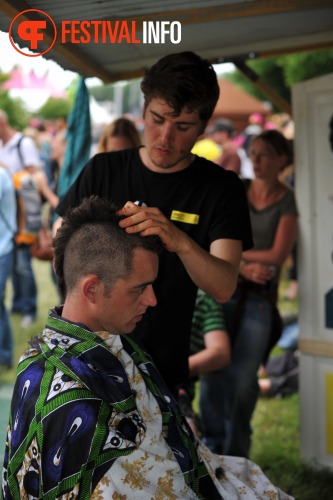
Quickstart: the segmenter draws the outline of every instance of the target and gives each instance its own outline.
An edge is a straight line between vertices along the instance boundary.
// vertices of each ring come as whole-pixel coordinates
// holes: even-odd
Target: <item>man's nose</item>
[[[152,307],[156,306],[157,302],[156,296],[152,285],[148,285],[150,286],[147,286],[145,291],[144,294],[145,304],[150,307]]]
[[[162,128],[161,134],[162,138],[165,143],[169,143],[172,139],[173,135],[173,128],[172,124],[166,123],[165,123]]]

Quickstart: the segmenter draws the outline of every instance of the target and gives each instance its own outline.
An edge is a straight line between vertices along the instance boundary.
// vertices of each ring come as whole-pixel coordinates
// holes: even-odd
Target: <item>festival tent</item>
[[[47,72],[41,75],[36,74],[32,68],[29,72],[24,72],[20,66],[14,66],[9,75],[9,79],[3,84],[3,88],[8,90],[12,98],[21,98],[29,111],[35,111],[43,105],[50,97],[61,98],[65,98],[66,94],[65,90],[58,88],[54,83],[50,81]]]

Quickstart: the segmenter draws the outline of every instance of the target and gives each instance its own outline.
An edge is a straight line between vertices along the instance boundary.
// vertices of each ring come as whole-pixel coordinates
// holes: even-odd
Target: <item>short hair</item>
[[[102,133],[98,143],[98,152],[107,152],[106,145],[108,137],[124,137],[128,139],[133,145],[133,147],[139,147],[141,144],[141,140],[140,135],[136,127],[135,123],[131,120],[125,117],[119,117],[112,122],[108,125],[107,125]]]
[[[232,121],[226,118],[220,118],[215,121],[215,123],[210,126],[207,130],[207,134],[209,135],[213,134],[217,132],[226,132],[230,138],[232,136],[235,130],[234,126]]]
[[[144,97],[144,107],[146,108],[152,99],[159,98],[165,100],[172,109],[179,114],[184,109],[190,112],[198,110],[199,116],[205,126],[211,117],[219,97],[219,87],[216,73],[210,62],[202,58],[193,52],[187,51],[179,53],[171,54],[163,57],[149,69],[145,71],[144,77],[141,83],[141,87]]]
[[[62,296],[66,297],[67,293],[74,289],[80,279],[89,274],[95,274],[104,283],[106,296],[110,293],[111,289],[118,280],[128,278],[132,270],[132,265],[135,248],[140,248],[159,255],[164,247],[158,235],[142,236],[138,233],[129,234],[119,226],[119,221],[125,217],[117,214],[121,206],[106,199],[94,195],[83,199],[79,206],[68,210],[53,241],[54,251],[54,268],[58,281],[58,285]]]

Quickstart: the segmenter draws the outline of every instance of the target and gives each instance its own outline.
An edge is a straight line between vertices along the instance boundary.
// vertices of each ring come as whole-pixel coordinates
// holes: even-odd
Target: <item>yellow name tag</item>
[[[199,222],[199,215],[195,214],[191,214],[173,210],[171,214],[171,220],[188,223],[191,224],[198,224]]]

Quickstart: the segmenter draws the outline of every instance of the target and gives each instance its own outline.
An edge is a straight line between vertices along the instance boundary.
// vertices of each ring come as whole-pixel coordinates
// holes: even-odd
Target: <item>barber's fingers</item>
[[[136,213],[140,210],[138,206],[134,203],[131,201],[127,201],[124,205],[119,211],[118,209],[118,214],[121,215],[128,216],[132,215]]]
[[[135,204],[131,201],[127,201],[122,208],[122,209],[119,210],[119,212],[126,211],[130,209],[135,207]]]

